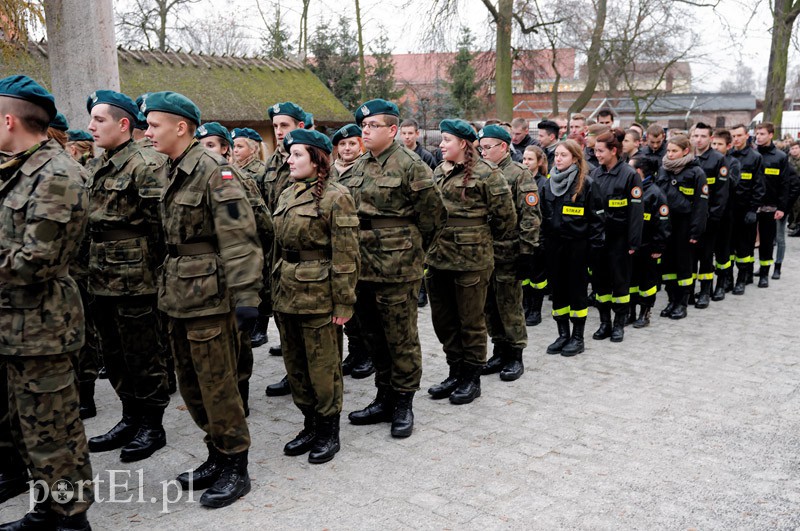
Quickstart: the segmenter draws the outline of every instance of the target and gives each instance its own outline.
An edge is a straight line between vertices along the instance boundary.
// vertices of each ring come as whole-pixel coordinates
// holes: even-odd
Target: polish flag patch
[[[233,175],[232,171],[228,170],[222,170],[221,175],[223,180],[231,180],[233,179]]]

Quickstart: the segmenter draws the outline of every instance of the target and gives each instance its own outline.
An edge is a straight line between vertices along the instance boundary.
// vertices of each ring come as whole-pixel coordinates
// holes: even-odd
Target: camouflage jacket
[[[102,157],[92,159],[88,168],[92,175],[87,184],[90,196],[87,240],[89,245],[87,279],[87,288],[91,294],[106,296],[156,294],[155,270],[164,260],[163,234],[159,212],[159,200],[165,184],[165,175],[155,172],[142,153],[143,149],[132,140],[113,153],[106,152]]]
[[[274,228],[271,214],[261,194],[255,178],[240,169],[237,173],[240,179],[254,214],[258,238],[261,244],[264,260],[264,283],[268,282],[271,263],[271,256],[274,239]]]
[[[465,168],[462,164],[455,165],[446,161],[437,167],[434,177],[438,187],[441,191],[448,214],[448,222],[441,236],[428,252],[426,263],[439,269],[461,271],[476,271],[494,267],[493,242],[507,239],[517,228],[517,216],[511,191],[498,166],[479,158],[475,163],[472,174],[464,187],[463,180]],[[470,226],[456,226],[465,218],[483,223]]]
[[[433,183],[431,169],[416,154],[395,141],[390,147],[376,157],[369,152],[360,157],[351,171],[347,184],[354,198],[361,223],[360,238],[362,269],[360,280],[389,283],[408,282],[422,278],[425,253],[443,230],[447,217],[447,213],[440,193]],[[380,218],[405,218],[409,223],[389,228],[368,227],[367,223]]]
[[[539,192],[535,177],[524,165],[513,161],[509,154],[498,164],[511,191],[517,214],[518,226],[509,233],[509,239],[494,241],[494,260],[499,263],[513,263],[519,254],[533,255],[539,244],[539,234],[541,223],[541,213],[539,205]]]
[[[290,181],[288,161],[288,154],[283,150],[283,146],[280,143],[266,163],[266,169],[262,178],[261,191],[268,209],[273,213],[277,205],[278,199],[284,190],[290,185]]]
[[[69,263],[76,256],[88,219],[88,197],[84,185],[86,179],[85,170],[54,141],[46,141],[17,167],[0,168],[0,355],[42,356],[76,351],[84,344],[84,313],[77,284],[69,274]],[[5,164],[13,164],[13,160],[7,160]]]
[[[264,162],[259,159],[254,155],[253,159],[245,165],[239,168],[239,172],[250,177],[260,186],[263,182],[266,170],[266,166]]]
[[[190,318],[228,313],[235,306],[257,307],[259,303],[258,291],[262,288],[263,253],[256,232],[255,218],[244,188],[234,169],[220,157],[205,150],[195,141],[179,159],[164,167],[162,171],[169,171],[167,184],[161,199],[161,209],[168,254],[164,263],[159,286],[159,308],[170,316],[178,318]]]
[[[358,236],[358,221],[353,200],[346,187],[328,180],[317,208],[314,192],[316,184],[298,183],[292,185],[281,194],[274,217],[276,234],[274,250],[273,285],[273,310],[293,314],[331,314],[336,317],[352,317],[356,297],[355,290],[360,263]],[[298,251],[318,251],[324,256],[311,259],[289,255]]]

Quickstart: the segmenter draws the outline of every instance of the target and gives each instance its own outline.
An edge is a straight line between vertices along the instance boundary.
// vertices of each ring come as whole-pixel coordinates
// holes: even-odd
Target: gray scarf
[[[549,180],[552,193],[557,197],[564,195],[570,188],[578,173],[579,169],[575,164],[570,165],[564,172],[559,172],[555,166],[550,171],[550,176]]]
[[[662,160],[662,166],[665,170],[675,174],[680,173],[689,163],[695,159],[694,153],[690,153],[678,159],[672,160],[668,159],[665,154]]]

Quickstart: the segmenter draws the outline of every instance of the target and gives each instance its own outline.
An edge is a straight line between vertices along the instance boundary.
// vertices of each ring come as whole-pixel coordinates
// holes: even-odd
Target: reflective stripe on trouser
[[[564,239],[554,236],[547,239],[545,243],[545,255],[547,259],[548,278],[552,290],[554,317],[558,317],[554,311],[566,311],[558,315],[574,314],[581,314],[586,315],[588,278],[587,267],[588,242],[584,240],[572,240]]]
[[[638,292],[635,301],[646,306],[652,306],[654,301],[657,290],[658,276],[658,261],[650,256],[651,252],[636,252],[633,259],[633,280],[638,286]]]
[[[747,211],[742,209],[735,209],[733,215],[732,244],[732,253],[736,258],[737,268],[749,264],[753,262],[755,240],[757,232],[757,228],[756,224],[749,224],[744,223],[744,218]]]
[[[671,214],[672,232],[667,244],[664,254],[662,280],[667,281],[676,281],[681,286],[690,286],[694,279],[693,273],[695,248],[689,241],[690,214]]]
[[[716,247],[716,243],[720,229],[720,221],[708,219],[705,232],[697,246],[697,280],[706,280],[713,279],[713,274],[715,269],[714,260],[714,251]]]
[[[631,283],[631,275],[632,257],[629,252],[628,237],[627,232],[607,232],[603,249],[595,253],[592,263],[592,286],[596,293],[596,298],[599,303],[610,302],[616,304],[626,304],[629,300],[629,290]]]
[[[516,348],[524,349],[527,345],[527,333],[522,303],[522,285],[516,278],[516,269],[514,264],[496,264],[489,282],[485,308],[485,315],[488,333],[493,343],[509,345]]]
[[[760,212],[757,214],[758,220],[759,248],[759,264],[763,267],[768,267],[774,263],[773,258],[774,245],[777,231],[777,223],[774,217],[774,212]]]

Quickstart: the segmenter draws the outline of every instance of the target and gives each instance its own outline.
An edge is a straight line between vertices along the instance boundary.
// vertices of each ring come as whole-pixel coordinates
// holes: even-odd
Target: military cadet
[[[664,130],[662,127],[656,124],[651,124],[647,130],[646,141],[647,145],[642,150],[642,154],[645,156],[652,157],[660,166],[663,159],[666,154],[666,146]]]
[[[556,122],[549,120],[539,121],[537,126],[538,130],[538,143],[545,153],[547,157],[549,169],[553,167],[554,161],[554,154],[556,145],[558,141],[559,126]]]
[[[86,313],[98,334],[109,379],[122,403],[122,418],[108,433],[89,439],[89,451],[100,452],[122,448],[120,459],[124,462],[137,461],[148,457],[167,443],[162,421],[164,411],[169,402],[165,358],[166,342],[157,306],[155,271],[164,258],[163,238],[159,213],[158,201],[165,183],[138,153],[141,148],[132,141],[132,127],[138,111],[134,102],[125,95],[110,90],[97,90],[87,99],[87,110],[91,115],[89,130],[96,138],[97,145],[105,150],[103,156],[93,161],[89,169],[92,175],[87,185],[90,197],[88,229],[89,255],[86,283],[92,301]]]
[[[247,173],[258,182],[263,182],[266,166],[263,160],[263,140],[258,132],[250,128],[234,128],[230,135],[232,142],[233,162],[240,170]]]
[[[714,252],[717,281],[712,297],[712,301],[722,301],[725,297],[725,293],[731,291],[733,287],[733,270],[732,263],[735,258],[732,253],[732,240],[734,203],[736,194],[736,188],[740,180],[741,171],[739,161],[730,154],[732,142],[732,137],[729,130],[719,129],[713,132],[711,147],[721,153],[724,158],[724,165],[720,170],[720,174],[725,173],[728,179],[728,189],[729,197],[721,220]]]
[[[714,272],[715,271],[714,258],[718,236],[722,229],[723,218],[725,214],[730,194],[728,171],[723,155],[711,148],[712,127],[700,121],[695,125],[690,138],[698,163],[705,173],[709,189],[708,210],[708,219],[705,230],[698,244],[698,253],[697,278],[700,282],[700,291],[696,297],[695,307],[700,309],[707,308],[710,304]],[[717,263],[721,260],[728,261],[730,256],[717,256]]]
[[[555,165],[550,170],[550,177],[541,193],[542,225],[547,260],[548,280],[552,289],[553,305],[552,315],[557,325],[558,338],[545,349],[548,354],[560,354],[568,358],[585,351],[584,336],[585,323],[588,313],[587,294],[588,278],[588,258],[590,251],[602,250],[604,234],[603,204],[588,173],[588,167],[579,144],[571,139],[558,144],[555,153]],[[570,320],[572,324],[572,333],[570,333]]]
[[[65,147],[68,153],[83,166],[86,166],[87,162],[94,157],[94,139],[92,135],[86,131],[80,130],[67,130],[68,141]]]
[[[58,112],[55,117],[50,123],[48,129],[48,138],[56,140],[62,148],[65,147],[68,140],[67,132],[69,129],[69,125],[67,119],[62,113]]]
[[[542,232],[540,230],[538,252],[534,253],[533,269],[529,277],[523,280],[523,306],[525,310],[526,326],[536,326],[541,323],[542,319],[541,313],[544,297],[548,288],[546,261],[544,253],[545,246]],[[547,182],[548,167],[545,153],[538,146],[532,145],[525,148],[523,155],[523,162],[535,177],[540,201],[541,193]]]
[[[45,89],[27,76],[15,75],[0,80],[0,151],[12,154],[0,166],[0,352],[0,375],[4,400],[0,410],[0,454],[2,463],[0,502],[25,490],[28,470],[33,481],[41,481],[54,488],[57,482],[77,495],[66,503],[59,503],[49,497],[39,502],[20,520],[1,526],[7,529],[55,529],[90,530],[86,512],[93,501],[92,473],[84,427],[80,419],[76,375],[77,353],[84,341],[84,313],[77,284],[68,273],[69,262],[75,258],[86,226],[88,199],[84,185],[86,173],[57,143],[47,137],[48,124],[56,115],[55,100]]]
[[[273,303],[281,336],[283,354],[294,402],[304,415],[304,429],[284,447],[284,454],[295,456],[309,452],[308,462],[316,464],[330,461],[340,449],[339,424],[343,395],[340,347],[342,327],[353,315],[356,297],[355,290],[359,266],[358,221],[352,196],[346,187],[329,179],[331,143],[327,136],[316,131],[300,129],[289,133],[284,137],[284,149],[291,154],[288,160],[292,185],[281,194],[275,213],[274,280]]]
[[[236,329],[250,331],[258,314],[259,290],[262,285],[263,258],[256,230],[254,215],[241,181],[222,158],[204,149],[193,136],[200,123],[200,111],[190,99],[173,92],[157,92],[148,95],[142,106],[149,125],[146,135],[152,140],[154,148],[169,157],[167,184],[161,199],[161,209],[168,254],[159,281],[159,308],[169,316],[169,336],[177,364],[181,394],[196,424],[205,432],[209,456],[196,470],[177,476],[184,489],[208,489],[199,500],[202,505],[216,508],[231,504],[250,490],[247,460],[250,438],[242,401],[237,388]]]
[[[534,269],[535,256],[539,249],[539,228],[541,224],[538,189],[534,175],[522,164],[512,161],[510,155],[511,136],[502,126],[490,125],[485,127],[478,133],[480,155],[486,160],[498,165],[511,191],[517,215],[517,225],[503,240],[493,240],[494,269],[490,279],[486,301],[486,324],[494,347],[493,354],[482,370],[483,375],[499,373],[502,381],[515,381],[525,372],[522,357],[523,351],[527,344],[527,334],[522,304],[522,286],[520,281],[530,277]]]
[[[277,200],[280,195],[290,184],[288,161],[288,154],[284,151],[283,140],[286,134],[297,129],[304,129],[305,125],[306,113],[300,106],[292,102],[283,102],[275,104],[268,109],[268,114],[272,122],[276,143],[276,147],[266,164],[266,170],[260,185],[261,191],[270,212],[274,212],[277,205]],[[267,396],[284,396],[290,394],[288,377],[284,376],[279,382],[267,386],[265,392]],[[268,350],[271,355],[280,356],[282,351],[279,345]]]
[[[314,130],[316,129],[314,121],[314,118],[312,113],[306,112],[305,115],[303,122],[304,122],[304,129],[309,130]]]
[[[638,155],[629,162],[639,176],[642,182],[643,194],[642,198],[643,214],[642,243],[633,257],[631,291],[636,297],[634,304],[639,304],[640,310],[638,317],[633,323],[633,328],[643,328],[649,326],[659,282],[659,273],[658,262],[663,252],[671,230],[667,200],[663,192],[655,183],[659,170],[658,165],[652,157]],[[633,311],[635,317],[635,305]]]
[[[446,227],[427,255],[428,270],[425,277],[431,304],[431,316],[435,333],[442,344],[449,368],[449,375],[445,380],[429,389],[428,393],[435,399],[449,398],[452,404],[468,404],[481,395],[480,375],[486,362],[486,341],[487,327],[484,313],[490,279],[494,266],[494,242],[512,241],[511,236],[520,237],[517,228],[517,213],[511,191],[503,174],[496,164],[480,159],[473,145],[478,136],[467,122],[457,119],[441,120],[443,163],[436,168],[434,178],[444,200],[448,216]],[[521,307],[521,290],[515,275],[513,257],[511,264],[500,273],[512,270],[510,282],[519,289],[514,293],[514,286],[499,288],[509,300],[495,302],[514,305],[511,323],[498,320],[495,333],[509,349],[525,347],[526,337]],[[501,347],[501,370],[512,361],[521,362],[521,350],[513,356]],[[522,367],[508,367],[510,377],[521,375]],[[514,249],[508,251],[501,257],[507,261]],[[526,251],[530,253],[531,242],[526,242]],[[485,149],[492,139],[485,139]]]
[[[752,282],[754,262],[754,249],[757,231],[757,212],[763,203],[765,192],[762,156],[748,144],[749,137],[746,126],[740,123],[731,128],[732,142],[733,148],[730,153],[738,162],[740,167],[740,179],[735,189],[735,197],[733,203],[733,251],[738,271],[736,281],[732,291],[733,295],[744,295],[746,284]]]
[[[361,129],[356,124],[348,124],[337,130],[332,139],[335,156],[331,170],[331,179],[348,188],[353,175],[352,170],[357,160],[364,152]],[[355,314],[344,324],[344,332],[348,340],[348,355],[342,363],[342,375],[350,375],[355,379],[367,378],[376,371],[370,354],[365,344],[358,318]]]
[[[430,168],[414,153],[395,141],[399,122],[399,111],[396,104],[377,98],[362,104],[355,113],[356,122],[362,129],[362,136],[367,152],[358,159],[348,184],[355,201],[360,221],[361,270],[357,287],[356,313],[360,322],[365,343],[371,350],[376,370],[377,397],[366,408],[348,414],[349,421],[358,425],[392,422],[391,433],[393,437],[409,437],[413,430],[413,397],[419,386],[422,372],[421,353],[417,324],[417,297],[422,279],[424,256],[443,228],[447,214],[440,194],[434,185]]]
[[[693,274],[697,245],[704,232],[708,215],[708,188],[705,173],[700,167],[691,151],[690,140],[684,135],[674,135],[668,142],[657,182],[667,198],[672,231],[664,253],[662,279],[664,280],[669,302],[660,315],[674,319],[686,318],[689,298],[694,279]]]

